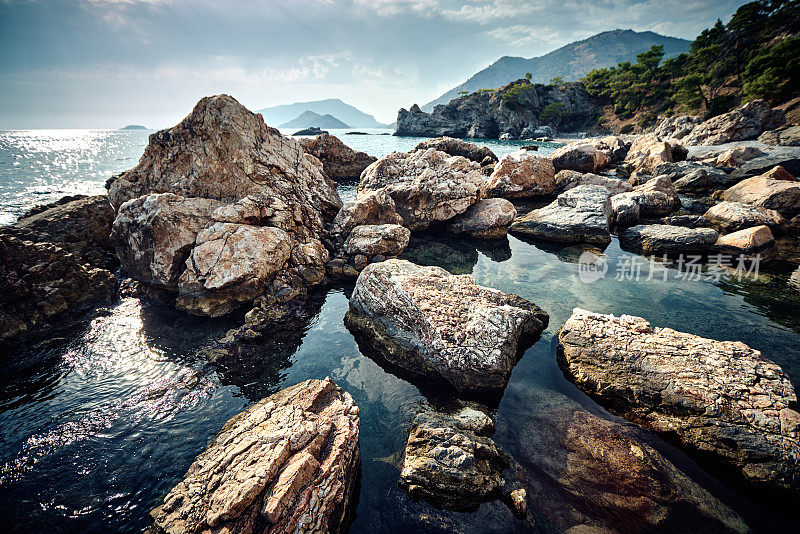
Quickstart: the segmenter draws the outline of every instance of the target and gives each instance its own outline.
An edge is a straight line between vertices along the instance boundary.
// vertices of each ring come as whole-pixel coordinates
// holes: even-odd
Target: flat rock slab
[[[800,214],[800,182],[770,178],[766,176],[757,176],[742,181],[725,191],[722,199],[726,201],[744,203],[777,211],[785,217],[790,218]]]
[[[350,308],[345,317],[345,323],[361,343],[367,346],[369,354],[401,375],[426,385],[445,385],[461,393],[502,393],[522,351],[529,346],[548,324],[548,315],[532,303],[518,296],[479,286],[471,275],[452,275],[440,267],[422,267],[404,260],[389,260],[367,266],[360,274],[350,300]]]
[[[208,448],[196,458],[182,481],[169,492],[163,504],[152,511],[155,532],[178,534],[206,532],[233,532],[245,534],[259,532],[336,532],[344,523],[358,470],[359,456],[359,411],[351,396],[328,379],[322,380],[307,380],[264,399],[229,420]]]
[[[653,225],[639,225],[629,228],[619,235],[620,242],[623,247],[645,254],[674,254],[685,253],[689,254],[706,252],[712,249],[719,236],[718,232],[709,228],[688,228],[669,225],[655,224]]]
[[[508,467],[508,459],[489,436],[494,433],[494,424],[490,417],[483,412],[466,405],[453,413],[443,413],[426,406],[414,417],[405,449],[399,484],[414,498],[421,497],[443,508],[455,510],[468,510],[476,508],[479,503],[499,497],[503,481],[502,471]]]
[[[666,328],[655,328],[640,317],[603,315],[576,308],[572,315],[559,331],[559,365],[569,379],[608,408],[645,427],[675,436],[681,445],[730,473],[732,468],[737,477],[757,488],[769,488],[797,493],[800,489],[800,415],[790,407],[795,405],[797,398],[789,378],[778,365],[762,357],[759,352],[740,342],[712,340]]]
[[[607,188],[599,185],[580,185],[559,195],[556,200],[547,206],[530,212],[524,216],[517,219],[509,228],[509,232],[540,240],[565,243],[588,243],[605,245],[611,242],[609,223],[612,211],[609,198],[611,193]]]

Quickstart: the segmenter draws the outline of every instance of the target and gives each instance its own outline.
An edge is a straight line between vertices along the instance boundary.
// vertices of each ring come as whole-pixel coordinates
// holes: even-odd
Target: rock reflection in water
[[[472,242],[465,239],[437,234],[427,234],[425,235],[413,235],[408,246],[399,257],[421,266],[439,266],[454,274],[471,274],[478,261],[478,251]]]

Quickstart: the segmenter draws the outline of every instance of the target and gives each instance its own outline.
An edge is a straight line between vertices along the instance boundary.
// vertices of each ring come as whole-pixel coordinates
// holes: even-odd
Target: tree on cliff
[[[800,4],[800,0],[758,0],[741,6],[725,26],[719,19],[714,26],[703,31],[693,42],[688,53],[663,61],[663,48],[656,46],[637,56],[636,63],[624,62],[607,69],[595,69],[583,78],[589,92],[613,105],[614,113],[623,119],[634,116],[655,118],[660,113],[680,111],[702,112],[709,117],[728,111],[742,102],[760,98],[777,104],[793,97],[800,89]]]

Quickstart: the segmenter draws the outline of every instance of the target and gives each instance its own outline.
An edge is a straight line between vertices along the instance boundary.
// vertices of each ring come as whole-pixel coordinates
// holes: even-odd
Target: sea
[[[560,445],[563,432],[580,435],[576,414],[583,413],[625,425],[566,380],[556,364],[556,332],[576,306],[596,312],[642,316],[653,324],[716,339],[743,341],[785,368],[800,391],[800,290],[790,276],[800,262],[800,245],[796,239],[781,241],[783,259],[763,264],[757,273],[701,271],[690,275],[678,264],[650,276],[647,259],[622,250],[616,238],[604,251],[592,249],[608,265],[604,276],[587,280],[580,259],[587,248],[529,242],[512,236],[494,241],[463,239],[437,233],[414,237],[403,257],[420,264],[440,266],[455,274],[471,274],[481,284],[528,298],[550,314],[550,326],[520,360],[496,409],[496,442],[509,456],[514,470],[527,489],[530,515],[522,522],[497,500],[469,512],[447,512],[411,498],[397,485],[408,426],[426,398],[412,383],[386,371],[360,349],[343,323],[352,282],[313,292],[295,329],[270,336],[248,361],[222,365],[206,360],[200,349],[242,321],[241,313],[217,319],[191,317],[168,306],[127,297],[93,313],[69,334],[0,356],[0,532],[95,533],[143,531],[152,523],[149,516],[229,418],[266,396],[306,379],[330,377],[353,396],[360,409],[361,470],[349,531],[356,533],[458,532],[558,532],[574,525],[604,522],[622,532],[642,532],[646,521],[636,514],[658,514],[645,506],[626,516],[610,505],[625,496],[630,473],[614,467],[596,477],[584,493],[564,490],[565,482],[583,471],[581,452]],[[69,130],[0,131],[0,223],[9,224],[31,207],[73,194],[102,194],[108,177],[136,165],[152,131]],[[792,506],[742,495],[668,442],[642,430],[641,438],[671,461],[687,477],[741,515],[755,531],[789,531],[796,527]],[[331,131],[351,147],[378,157],[413,148],[421,139],[390,136],[388,130],[363,130],[368,136]],[[516,150],[524,142],[479,140],[499,155]],[[706,525],[698,522],[678,529],[683,532],[704,532]],[[341,197],[353,198],[355,185],[340,185]],[[583,447],[602,455],[603,444],[587,442]],[[608,495],[609,507],[597,507],[597,495]],[[539,152],[548,154],[557,145],[541,143]]]

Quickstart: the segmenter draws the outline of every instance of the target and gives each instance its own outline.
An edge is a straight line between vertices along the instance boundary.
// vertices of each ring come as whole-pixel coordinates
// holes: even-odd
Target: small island
[[[127,125],[119,129],[122,130],[147,130],[148,128],[144,126],[140,125]]]

